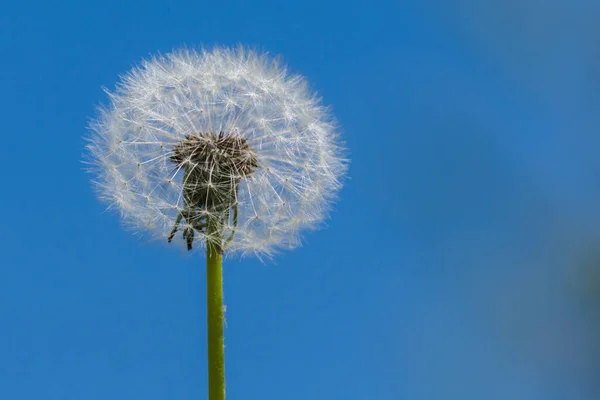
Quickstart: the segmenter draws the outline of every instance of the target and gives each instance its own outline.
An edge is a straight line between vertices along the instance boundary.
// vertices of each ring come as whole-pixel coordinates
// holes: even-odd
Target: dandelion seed
[[[191,230],[182,230],[188,248],[195,246],[206,247],[206,221],[213,218],[223,238],[218,245],[230,254],[256,252],[258,256],[271,255],[278,249],[297,246],[301,230],[315,228],[325,215],[338,190],[346,167],[331,116],[309,90],[301,77],[289,75],[282,65],[267,56],[240,48],[235,50],[218,48],[210,52],[179,51],[144,62],[125,76],[114,92],[110,93],[111,102],[92,125],[93,132],[89,146],[91,164],[98,176],[98,189],[102,198],[120,209],[127,225],[142,232],[146,231],[148,214],[154,212],[154,219],[164,222],[153,224],[150,233],[160,239],[171,238],[173,228],[180,217],[193,227],[194,239],[190,242]],[[273,204],[274,196],[287,205],[287,212],[279,212]],[[255,216],[256,210],[261,210],[262,225],[245,223]],[[164,202],[174,205],[169,211],[156,205]],[[275,229],[279,232],[276,239],[270,233]],[[318,193],[307,193],[313,188],[318,188]],[[118,176],[121,185],[112,184]]]

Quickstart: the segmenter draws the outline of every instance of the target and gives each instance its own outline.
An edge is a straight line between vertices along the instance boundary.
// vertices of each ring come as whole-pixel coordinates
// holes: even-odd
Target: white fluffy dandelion
[[[91,166],[97,175],[96,184],[100,197],[120,212],[127,224],[141,231],[147,230],[160,240],[171,242],[179,235],[190,251],[196,243],[207,248],[208,387],[210,400],[224,400],[225,394],[222,283],[222,256],[224,252],[244,254],[271,255],[277,248],[298,246],[300,230],[316,227],[324,218],[339,189],[346,165],[332,118],[301,77],[289,75],[282,65],[269,57],[241,48],[235,50],[219,48],[209,51],[196,52],[184,50],[151,59],[128,73],[110,96],[111,101],[92,125],[93,133],[88,146]]]
[[[292,248],[299,245],[299,231],[317,226],[326,216],[330,203],[338,191],[345,168],[335,126],[330,115],[300,76],[290,75],[278,61],[245,49],[218,48],[211,51],[182,50],[146,61],[124,76],[114,92],[109,93],[111,101],[92,125],[93,132],[89,148],[92,164],[97,174],[96,185],[101,198],[118,210],[128,225],[140,231],[148,231],[161,240],[172,240],[178,231],[190,250],[195,243],[205,246],[208,238],[229,253],[271,255],[277,248]]]

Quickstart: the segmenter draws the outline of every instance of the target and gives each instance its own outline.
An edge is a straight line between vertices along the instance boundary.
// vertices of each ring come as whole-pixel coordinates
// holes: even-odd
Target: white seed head
[[[176,232],[183,233],[181,243],[205,245],[207,240],[217,240],[222,252],[271,256],[277,248],[292,248],[298,245],[300,230],[316,227],[325,217],[339,189],[347,165],[333,120],[318,98],[310,92],[301,76],[290,75],[278,61],[241,47],[237,49],[219,48],[209,51],[181,50],[143,62],[124,76],[114,92],[109,92],[110,104],[100,110],[98,118],[91,124],[92,133],[89,139],[89,161],[96,176],[94,183],[101,198],[120,211],[123,220],[136,230],[149,232],[157,238],[171,241]]]

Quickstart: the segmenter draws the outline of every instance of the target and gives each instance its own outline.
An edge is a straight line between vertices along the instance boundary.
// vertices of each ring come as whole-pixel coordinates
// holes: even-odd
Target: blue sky
[[[204,259],[137,238],[121,228],[119,220],[96,200],[81,162],[87,123],[118,78],[142,58],[182,46],[246,44],[282,56],[292,71],[305,75],[339,119],[352,161],[346,185],[326,229],[306,235],[303,247],[264,264],[252,258],[226,261],[225,270],[227,394],[229,399],[509,399],[597,399],[600,361],[599,201],[600,55],[597,48],[600,7],[592,1],[426,1],[416,2],[276,2],[254,1],[192,2],[9,2],[0,12],[2,142],[0,153],[3,180],[0,285],[0,399],[206,399]]]

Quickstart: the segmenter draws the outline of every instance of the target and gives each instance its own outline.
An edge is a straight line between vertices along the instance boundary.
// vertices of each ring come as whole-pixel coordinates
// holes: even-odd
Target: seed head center
[[[218,134],[210,133],[189,135],[175,145],[170,160],[176,164],[177,168],[184,171],[183,177],[182,194],[184,205],[179,218],[184,218],[191,227],[184,231],[184,237],[188,244],[188,249],[191,249],[194,230],[208,234],[224,235],[222,231],[228,224],[231,209],[235,210],[233,225],[237,225],[237,203],[238,187],[242,179],[250,175],[258,166],[258,160],[256,154],[244,138],[231,134],[220,133]],[[176,225],[169,238],[169,242],[177,228]]]

